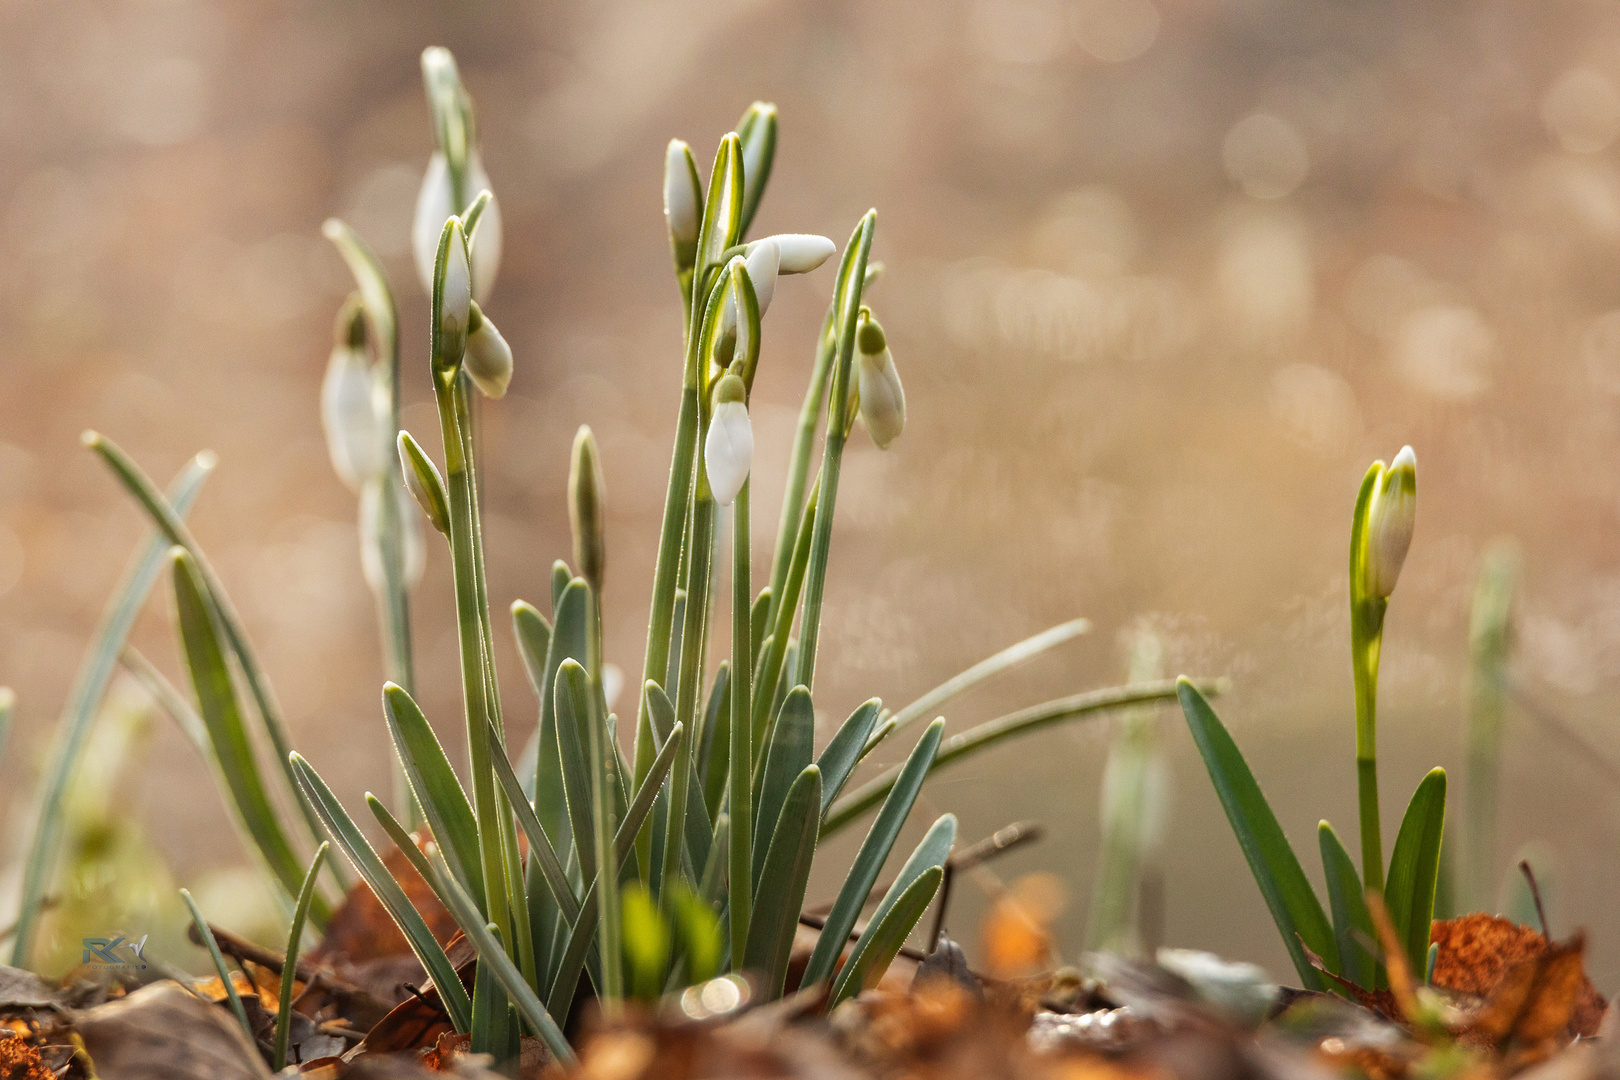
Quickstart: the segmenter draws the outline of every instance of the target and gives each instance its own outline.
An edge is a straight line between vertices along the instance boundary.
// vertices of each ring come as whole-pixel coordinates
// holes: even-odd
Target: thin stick
[[[1551,936],[1548,922],[1539,886],[1533,870],[1528,860],[1520,860],[1518,868],[1527,881],[1541,927],[1543,936],[1550,942]]]

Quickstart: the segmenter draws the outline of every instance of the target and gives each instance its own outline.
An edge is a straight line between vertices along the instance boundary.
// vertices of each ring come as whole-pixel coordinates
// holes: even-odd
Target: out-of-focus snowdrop
[[[476,128],[471,101],[459,77],[455,62],[448,50],[436,47],[423,51],[422,67],[438,148],[431,157],[418,195],[412,229],[412,246],[418,275],[425,291],[432,292],[434,260],[445,220],[463,212],[482,190],[492,190],[476,144]],[[477,300],[486,301],[498,273],[503,236],[500,206],[493,198],[486,209],[471,252],[471,276]]]
[[[386,401],[380,400],[368,350],[363,306],[358,296],[352,296],[339,314],[334,346],[321,387],[321,416],[328,449],[335,472],[355,492],[384,469],[381,427],[386,421]]]
[[[384,499],[391,494],[395,502],[394,509],[398,523],[405,587],[412,588],[420,581],[425,567],[425,550],[418,516],[410,511],[410,498],[402,485],[385,482],[387,477],[379,477],[361,488],[359,514],[360,552],[364,576],[371,589],[380,591],[386,589],[386,576],[381,552],[385,532],[383,520]]]

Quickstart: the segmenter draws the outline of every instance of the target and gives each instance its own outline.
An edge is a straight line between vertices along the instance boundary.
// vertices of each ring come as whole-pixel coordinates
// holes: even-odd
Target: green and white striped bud
[[[694,156],[688,144],[676,138],[667,147],[663,194],[664,208],[673,256],[678,270],[686,270],[694,265],[700,230],[703,198],[700,177]]]
[[[1414,450],[1405,445],[1381,476],[1368,509],[1366,568],[1366,588],[1368,595],[1387,598],[1393,593],[1414,533],[1417,495]]]
[[[398,434],[397,443],[405,484],[422,512],[436,530],[445,535],[449,534],[448,498],[443,480],[436,466],[410,434],[402,429]]]
[[[704,448],[704,462],[709,485],[717,505],[729,506],[735,499],[750,474],[754,445],[750,419],[746,404],[746,389],[741,378],[729,372],[718,381],[713,393],[713,408]]]
[[[906,415],[905,399],[902,385],[880,324],[868,314],[863,316],[857,331],[856,369],[859,417],[873,441],[880,449],[886,449],[903,431]]]
[[[600,597],[605,567],[605,542],[603,501],[605,496],[605,484],[598,450],[590,427],[582,424],[577,433],[573,446],[568,486],[570,519],[573,533],[575,563],[581,575]]]
[[[827,237],[813,234],[775,234],[749,243],[746,248],[750,253],[756,246],[769,242],[774,243],[779,249],[779,274],[803,274],[815,270],[836,252],[836,243]]]
[[[469,307],[469,328],[463,361],[464,368],[476,387],[489,398],[498,399],[504,396],[513,372],[513,359],[510,347],[491,321],[483,313],[475,300]]]
[[[321,417],[329,453],[335,472],[347,486],[356,491],[383,469],[382,419],[367,346],[367,331],[363,303],[357,293],[346,301],[337,320],[335,342],[321,388]]]
[[[449,368],[460,363],[465,350],[472,300],[468,256],[460,219],[452,217],[442,226],[440,246],[447,253],[442,267],[434,271],[442,276],[436,292],[439,302],[439,336],[435,366]]]
[[[761,200],[771,172],[778,130],[778,116],[775,104],[755,101],[746,111],[735,129],[739,138],[743,166],[744,194],[741,222],[741,233],[745,235]]]

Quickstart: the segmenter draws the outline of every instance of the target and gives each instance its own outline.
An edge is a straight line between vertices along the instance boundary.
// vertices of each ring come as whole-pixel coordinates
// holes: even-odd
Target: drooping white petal
[[[1392,594],[1408,553],[1415,528],[1416,499],[1415,452],[1407,445],[1397,455],[1379,482],[1368,511],[1367,560],[1366,574],[1368,591],[1371,595],[1387,598]]]
[[[859,416],[873,441],[880,449],[886,449],[903,431],[906,413],[903,388],[889,350],[885,348],[877,354],[858,353],[856,363],[859,398]]]
[[[379,416],[374,401],[374,387],[368,360],[363,350],[341,345],[333,350],[322,384],[321,415],[330,457],[335,471],[346,485],[355,490],[382,470],[384,459]]]
[[[699,194],[694,185],[688,161],[689,151],[685,143],[677,139],[670,142],[666,154],[666,165],[664,183],[664,207],[669,230],[677,245],[695,245],[698,239],[700,224]]]
[[[705,466],[711,490],[717,504],[728,507],[735,499],[750,473],[753,450],[753,435],[746,405],[738,400],[718,404],[711,419],[705,446]]]
[[[813,271],[825,262],[837,249],[835,243],[827,237],[811,234],[777,234],[751,243],[748,250],[768,240],[776,243],[780,251],[780,261],[779,272],[783,274],[799,274]]]
[[[513,356],[508,344],[487,316],[483,316],[477,329],[468,335],[463,365],[475,386],[488,397],[498,399],[505,394],[513,372]]]
[[[764,316],[773,296],[780,265],[781,251],[774,238],[768,237],[748,246],[745,266],[756,294],[760,316]]]
[[[443,152],[435,152],[429,162],[415,208],[412,231],[412,249],[419,277],[425,291],[431,293],[434,264],[441,230],[445,221],[467,208],[453,206],[448,165]],[[489,295],[499,269],[503,240],[503,230],[499,202],[492,197],[479,222],[472,253],[472,274],[476,287],[476,298],[482,301]],[[482,191],[490,187],[489,179],[475,150],[469,157],[466,182],[468,204]]]

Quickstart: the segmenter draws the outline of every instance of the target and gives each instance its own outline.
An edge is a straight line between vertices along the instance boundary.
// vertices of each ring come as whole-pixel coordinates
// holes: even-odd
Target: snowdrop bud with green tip
[[[510,347],[491,321],[483,314],[475,300],[469,307],[469,327],[463,361],[464,368],[474,384],[485,396],[498,400],[505,394],[513,372],[513,359]]]
[[[856,365],[859,417],[875,444],[885,450],[904,429],[906,410],[903,389],[882,329],[875,319],[865,316],[857,332],[857,350]]]
[[[460,218],[450,218],[441,228],[441,244],[446,230],[449,234],[440,301],[440,348],[442,355],[435,360],[444,366],[452,366],[460,362],[466,344],[472,300],[470,272],[467,251]]]
[[[745,234],[756,212],[771,172],[778,129],[778,114],[775,104],[756,101],[746,111],[735,129],[739,137],[742,158],[744,199],[739,234]]]
[[[605,537],[603,519],[603,506],[605,483],[598,450],[590,426],[582,425],[578,430],[573,446],[568,488],[570,516],[573,534],[575,562],[581,575],[600,597],[605,565]]]
[[[780,253],[779,274],[801,274],[813,271],[821,265],[838,249],[832,240],[824,236],[809,234],[776,234],[747,244],[747,251],[751,252],[756,246],[769,242],[775,243]]]
[[[1382,475],[1368,511],[1368,526],[1366,576],[1368,595],[1387,598],[1392,594],[1409,550],[1415,527],[1416,499],[1415,454],[1411,446],[1404,446]]]
[[[700,178],[691,149],[683,140],[673,139],[667,148],[664,184],[664,209],[676,266],[683,271],[694,264],[701,223],[702,194]]]
[[[384,461],[381,445],[381,422],[366,344],[366,326],[363,305],[356,293],[345,303],[338,318],[335,343],[322,384],[321,397],[321,415],[329,454],[335,471],[345,484],[355,491],[382,470]]]
[[[448,498],[442,478],[436,466],[408,432],[401,430],[398,434],[397,444],[406,486],[422,511],[436,530],[449,536]]]
[[[736,374],[727,374],[720,379],[714,391],[714,405],[704,448],[705,469],[715,502],[722,506],[728,506],[735,500],[750,472],[753,452],[753,439],[750,420],[746,404],[746,387]]]

